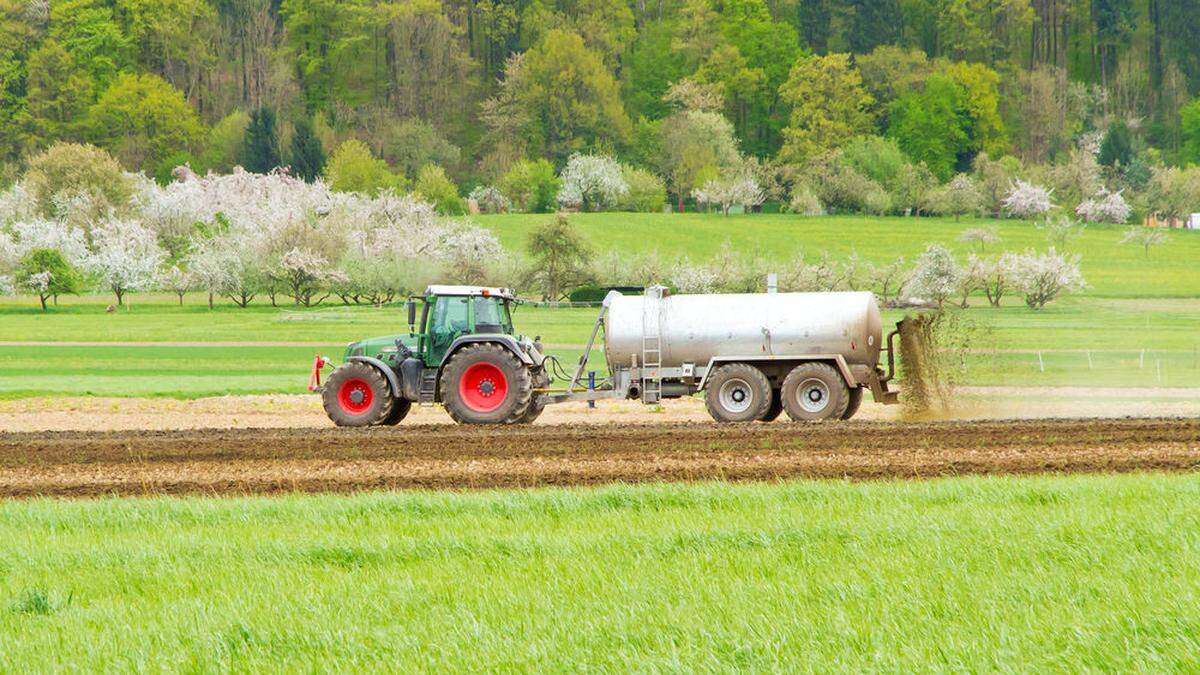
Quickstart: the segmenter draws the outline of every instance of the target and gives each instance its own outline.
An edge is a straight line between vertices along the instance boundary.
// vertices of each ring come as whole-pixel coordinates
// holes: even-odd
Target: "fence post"
[[[1087,358],[1089,366],[1089,370],[1094,370],[1093,362],[1092,357],[1091,351],[1089,348],[1087,351]]]
[[[1045,371],[1043,356],[1042,352],[1038,350],[1038,356],[1040,372],[1044,373]]]

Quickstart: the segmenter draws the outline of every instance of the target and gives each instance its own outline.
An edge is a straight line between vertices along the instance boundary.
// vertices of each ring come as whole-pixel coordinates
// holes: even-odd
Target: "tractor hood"
[[[403,351],[400,345],[413,352],[417,350],[418,336],[411,334],[400,334],[370,338],[349,344],[343,357],[362,356],[377,358],[392,365],[398,365],[402,359]]]

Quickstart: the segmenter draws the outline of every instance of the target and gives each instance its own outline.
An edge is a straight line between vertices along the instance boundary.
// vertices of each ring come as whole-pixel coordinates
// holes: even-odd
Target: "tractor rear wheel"
[[[847,409],[850,393],[845,381],[838,371],[826,363],[809,362],[795,367],[785,378],[781,392],[784,408],[793,421],[820,421],[840,419]]]
[[[375,367],[360,362],[350,362],[339,366],[329,378],[322,394],[323,406],[329,417],[337,426],[362,427],[381,424],[392,414],[394,401],[388,382]]]
[[[841,417],[842,420],[849,420],[857,413],[861,406],[864,395],[864,390],[860,387],[849,389],[849,396],[847,408]]]
[[[528,413],[533,393],[533,378],[528,367],[505,347],[490,343],[467,345],[454,354],[443,370],[440,387],[441,400],[450,416],[457,422],[463,424],[511,424],[521,422]]]
[[[393,407],[391,412],[381,424],[391,426],[399,424],[407,415],[411,411],[412,403],[409,399],[397,398],[393,402]]]
[[[720,423],[752,422],[764,419],[770,408],[773,392],[768,379],[764,373],[755,366],[743,363],[732,363],[720,366],[709,379],[705,393],[705,404],[712,418]]]

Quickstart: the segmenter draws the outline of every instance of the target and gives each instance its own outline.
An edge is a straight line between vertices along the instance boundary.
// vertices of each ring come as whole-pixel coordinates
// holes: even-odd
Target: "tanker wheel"
[[[398,398],[393,401],[392,411],[382,423],[384,425],[392,426],[400,423],[408,414],[412,407],[412,402],[407,399]]]
[[[709,379],[705,393],[705,401],[708,411],[715,421],[723,423],[752,422],[764,419],[768,413],[773,399],[770,382],[763,372],[752,365],[741,363],[721,365]]]
[[[529,369],[509,350],[499,345],[485,343],[466,346],[454,354],[444,369],[441,379],[440,396],[447,411],[456,422],[463,424],[512,424],[520,422],[529,411],[532,396],[533,380]]]
[[[764,422],[773,422],[783,413],[783,403],[781,393],[779,389],[773,389],[772,394],[771,403],[766,414],[761,421]]]
[[[322,394],[323,406],[329,417],[336,425],[347,427],[363,427],[384,423],[392,413],[394,401],[387,381],[377,369],[365,363],[351,362],[339,366],[329,378]]]
[[[849,390],[849,395],[847,408],[840,418],[843,420],[849,420],[857,413],[861,406],[864,395],[864,391],[860,386]]]
[[[793,369],[785,378],[781,392],[784,408],[793,421],[820,421],[841,419],[848,408],[850,394],[849,389],[841,375],[836,369],[826,363],[803,363]]]
[[[529,424],[535,421],[542,413],[546,406],[545,398],[535,392],[532,397],[527,411],[517,423],[522,424]],[[543,368],[533,372],[533,385],[534,389],[543,389],[549,387],[551,380],[549,376]]]

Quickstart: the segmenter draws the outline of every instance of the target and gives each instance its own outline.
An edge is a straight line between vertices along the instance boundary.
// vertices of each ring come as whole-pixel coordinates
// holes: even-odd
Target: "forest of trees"
[[[342,0],[0,0],[0,184],[15,180],[29,159],[56,141],[87,142],[108,150],[124,167],[165,181],[184,162],[199,174],[241,166],[261,173],[281,165],[310,180],[337,162],[347,187],[368,190],[450,180],[465,189],[498,183],[515,169],[536,171],[544,159],[558,172],[574,153],[598,153],[661,178],[672,197],[683,198],[731,165],[754,167],[770,196],[794,200],[796,175],[843,176],[847,162],[829,162],[829,154],[854,142],[864,159],[893,147],[942,184],[961,172],[978,171],[979,159],[1009,157],[1025,166],[1070,165],[1081,149],[1096,157],[1112,190],[1149,181],[1152,168],[1200,161],[1200,0]],[[896,211],[903,189],[888,187]],[[839,195],[821,194],[821,203],[835,206]]]

